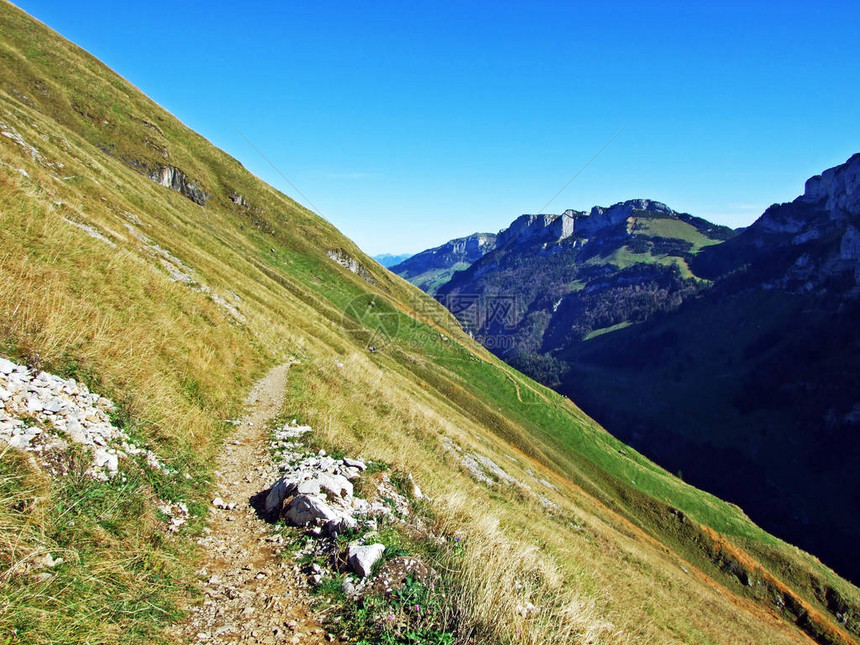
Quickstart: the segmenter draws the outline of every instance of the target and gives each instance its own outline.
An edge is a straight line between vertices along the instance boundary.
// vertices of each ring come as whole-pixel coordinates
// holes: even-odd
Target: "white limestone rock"
[[[343,475],[322,473],[315,478],[323,492],[335,498],[351,498],[354,492],[353,485]]]
[[[296,526],[306,526],[316,520],[328,521],[340,519],[340,517],[321,497],[308,495],[297,495],[290,503],[285,516],[288,522]]]
[[[348,548],[348,563],[351,569],[363,579],[370,575],[374,564],[380,559],[385,550],[384,545],[377,543],[369,545],[350,545]]]

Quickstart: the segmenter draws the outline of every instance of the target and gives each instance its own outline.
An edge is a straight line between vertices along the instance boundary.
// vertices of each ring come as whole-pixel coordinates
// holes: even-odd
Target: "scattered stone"
[[[54,558],[49,552],[42,557],[37,560],[37,564],[43,567],[48,568],[53,568],[63,563],[65,559],[61,558]]]
[[[532,602],[526,601],[525,603],[517,605],[516,610],[517,614],[521,616],[526,617],[533,613],[536,609],[536,607]]]
[[[424,496],[420,488],[414,481],[411,472],[408,476],[409,481],[412,485],[412,494],[415,499],[423,499]]]
[[[343,458],[342,462],[345,465],[362,471],[366,470],[367,466],[362,460],[347,458]]]
[[[383,544],[376,543],[369,545],[352,545],[348,548],[347,555],[348,563],[352,570],[363,578],[369,577],[373,566],[381,557],[386,549]]]
[[[355,596],[358,592],[354,580],[348,576],[343,579],[341,586],[341,589],[344,594],[348,596]]]
[[[351,516],[347,515],[337,520],[329,520],[324,527],[327,534],[332,537],[336,537],[353,529],[357,528],[358,524],[357,520]]]
[[[7,375],[11,374],[16,368],[16,364],[4,358],[0,357],[0,373]]]
[[[70,219],[66,217],[62,217],[64,222],[81,230],[91,237],[107,244],[112,247],[116,247],[116,243],[111,240],[94,227],[90,225]]]
[[[328,496],[332,496],[336,498],[344,498],[353,496],[353,486],[346,478],[339,474],[335,474],[323,473],[317,477],[316,481],[318,482],[320,487]]]
[[[109,414],[117,408],[113,402],[90,391],[85,384],[41,371],[39,372],[0,357],[0,441],[16,448],[43,455],[41,462],[47,465],[47,475],[58,476],[66,474],[61,465],[62,459],[50,458],[50,455],[61,455],[68,447],[69,442],[82,445],[91,456],[91,463],[87,475],[105,481],[118,475],[122,461],[140,455],[149,467],[170,474],[176,473],[164,465],[156,455],[133,442],[123,430],[112,424]]]
[[[295,526],[305,526],[318,519],[326,521],[339,519],[337,513],[327,505],[326,501],[322,498],[314,495],[299,495],[292,499],[285,513],[285,517],[289,522]]]

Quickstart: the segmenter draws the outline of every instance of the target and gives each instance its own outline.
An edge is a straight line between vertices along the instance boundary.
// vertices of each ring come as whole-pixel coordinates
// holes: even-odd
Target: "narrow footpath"
[[[216,504],[210,506],[209,531],[199,542],[206,552],[199,573],[205,596],[201,605],[192,606],[186,620],[175,628],[172,635],[183,643],[295,643],[310,644],[336,642],[319,623],[310,607],[308,592],[302,583],[303,578],[294,562],[281,558],[279,540],[249,504],[251,497],[270,486],[279,476],[268,449],[266,426],[282,409],[290,363],[273,368],[253,389],[247,400],[246,414],[218,458],[216,474]]]

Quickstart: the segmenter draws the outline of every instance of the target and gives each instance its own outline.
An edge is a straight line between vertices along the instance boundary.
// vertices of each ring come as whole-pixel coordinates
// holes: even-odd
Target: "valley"
[[[520,372],[516,366],[564,384],[567,330],[552,326],[547,302],[593,345],[683,311],[732,280],[731,259],[704,255],[742,236],[654,202],[635,202],[566,216],[526,216],[510,236],[476,235],[443,250],[452,262],[474,262],[444,286],[445,264],[415,273],[451,300],[463,275],[485,280],[487,297],[514,283],[519,263],[530,263],[525,316],[492,322],[501,328],[524,321],[526,354],[508,364],[473,338],[480,329],[462,323],[431,296],[382,267],[328,221],[268,184],[87,52],[4,0],[0,0],[0,438],[0,638],[6,643],[351,642],[524,645],[538,643],[857,643],[860,639],[860,589],[816,557],[764,530],[737,505],[691,485],[612,434],[571,399]],[[386,589],[380,573],[407,559],[436,573],[432,582],[413,573]],[[287,475],[299,477],[294,493],[274,501],[274,517],[261,518],[258,507]],[[774,359],[756,366],[769,373],[785,371],[766,338],[746,351]],[[355,524],[323,513],[347,505],[379,511]],[[624,313],[585,310],[590,298],[624,303]],[[367,546],[380,558],[368,571],[354,562]],[[549,262],[548,268],[512,252],[519,243]],[[840,275],[843,267],[825,252],[810,257]],[[572,272],[564,258],[583,256],[583,267]],[[296,516],[311,501],[318,516]],[[313,428],[297,444],[298,428]],[[591,236],[581,245],[576,226]],[[838,305],[825,315],[846,315]]]
[[[856,200],[860,154],[808,181],[805,193],[792,202],[773,206],[752,225],[740,233],[673,210],[660,203],[642,200],[558,216],[522,216],[498,236],[498,248],[456,273],[435,292],[477,338],[513,366],[571,398],[616,435],[688,481],[742,506],[762,526],[812,551],[855,581],[860,573],[854,546],[860,537],[858,497],[849,483],[860,462],[856,433],[858,267],[855,240],[859,211]],[[478,307],[501,300],[513,303],[507,316],[497,319],[477,311]],[[562,230],[555,223],[569,217],[570,229]]]

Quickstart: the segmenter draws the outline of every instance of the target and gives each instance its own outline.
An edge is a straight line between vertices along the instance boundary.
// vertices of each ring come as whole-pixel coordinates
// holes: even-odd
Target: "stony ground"
[[[249,395],[247,412],[218,460],[216,475],[216,495],[225,503],[211,507],[208,533],[199,542],[205,551],[205,558],[199,572],[205,595],[202,604],[192,607],[188,619],[173,633],[181,642],[252,643],[317,643],[338,642],[320,624],[310,605],[304,578],[292,560],[281,558],[279,540],[249,504],[250,497],[269,487],[280,476],[268,450],[266,424],[280,412],[283,402],[289,364],[272,369]]]

